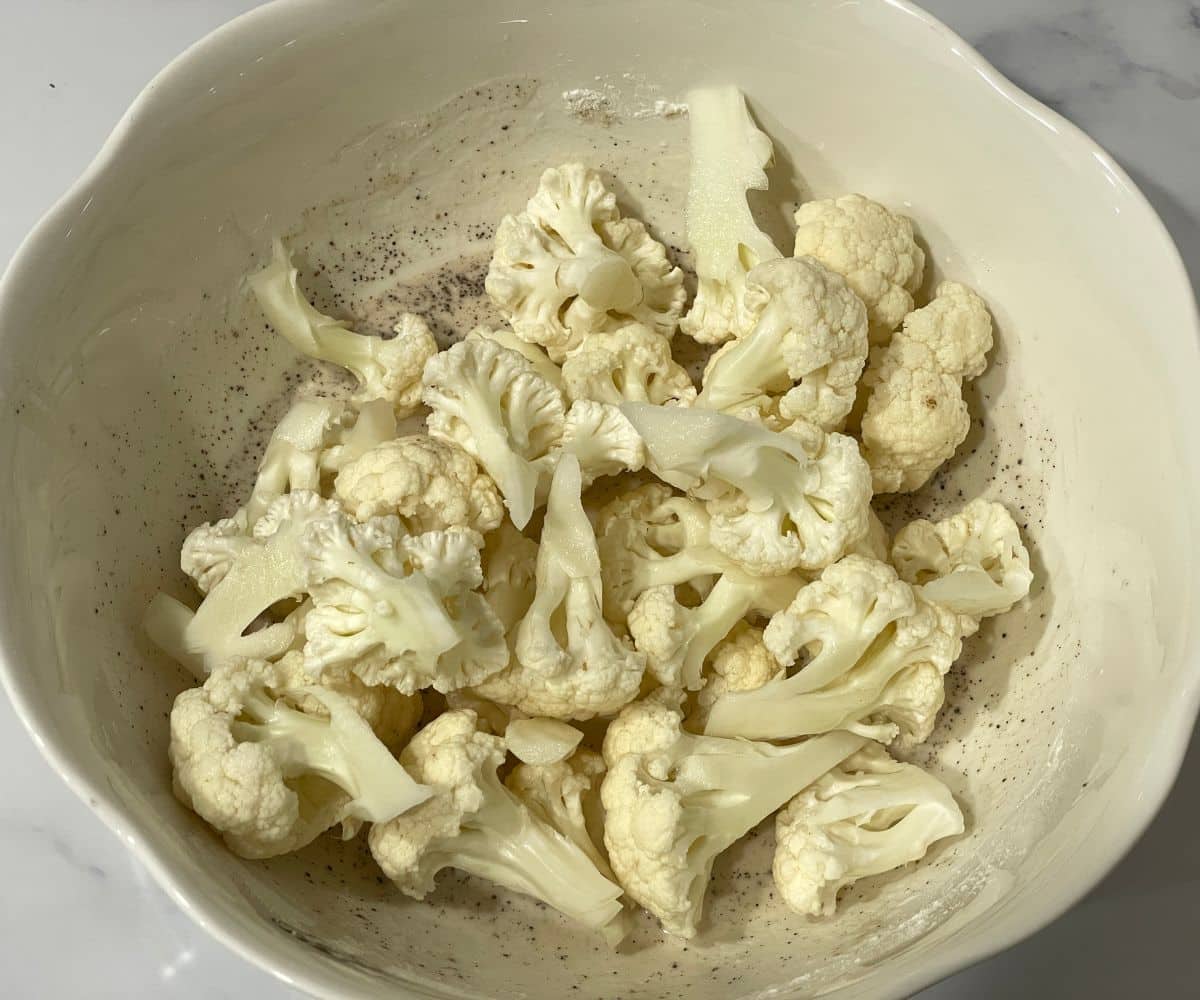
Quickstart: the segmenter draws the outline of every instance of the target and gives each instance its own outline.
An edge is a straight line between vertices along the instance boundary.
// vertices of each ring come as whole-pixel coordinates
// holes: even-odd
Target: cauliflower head
[[[179,694],[171,711],[169,751],[178,797],[220,833],[233,851],[246,858],[265,858],[299,849],[324,831],[345,820],[385,822],[425,801],[432,792],[414,781],[356,711],[354,702],[330,688],[310,683],[297,687],[294,664],[247,660],[216,668],[202,686]],[[300,700],[319,703],[323,711],[317,715],[298,706]]]
[[[514,663],[474,687],[475,693],[492,701],[512,705],[529,714],[552,718],[582,720],[613,713],[638,695],[646,659],[615,635],[603,617],[599,558],[593,530],[581,502],[582,478],[577,460],[566,454],[559,462],[553,477],[536,565],[536,589],[528,611],[515,630]]]
[[[562,381],[569,400],[591,400],[615,405],[625,401],[645,402],[657,405],[690,405],[696,399],[696,391],[687,372],[673,360],[670,342],[665,336],[644,325],[632,323],[611,332],[590,335],[562,364]]]
[[[372,827],[368,839],[371,852],[387,876],[407,895],[420,900],[433,889],[435,876],[444,868],[453,867],[538,899],[591,929],[602,931],[621,915],[621,888],[603,875],[583,850],[524,804],[497,776],[497,769],[506,759],[503,739],[480,730],[474,711],[453,709],[439,716],[415,736],[400,758],[405,767],[434,793],[429,799],[406,814]]]
[[[350,371],[360,384],[351,398],[355,403],[384,398],[392,403],[398,416],[407,416],[417,409],[421,400],[421,373],[427,361],[437,353],[437,344],[424,321],[415,315],[405,314],[396,326],[393,338],[385,339],[357,334],[344,322],[322,314],[312,306],[299,286],[299,274],[281,240],[273,242],[273,258],[269,266],[248,278],[248,284],[272,326],[300,352],[316,360],[336,364]]]
[[[776,849],[773,866],[774,880],[784,902],[791,910],[806,916],[833,916],[840,890],[860,879],[881,874],[922,859],[935,842],[964,833],[963,813],[945,785],[916,766],[895,761],[878,744],[868,744],[825,774],[794,799],[776,817]]]
[[[912,224],[906,217],[895,214],[882,205],[859,194],[850,194],[838,198],[810,201],[795,212],[796,232],[794,253],[796,257],[812,257],[844,277],[853,291],[867,307],[872,344],[884,344],[913,306],[913,296],[922,284],[925,260],[924,252],[914,239]]]
[[[986,355],[992,344],[992,321],[983,300],[964,285],[944,281],[928,306],[909,314],[888,346],[874,353],[864,383],[869,391],[861,429],[864,455],[871,468],[875,493],[910,492],[923,486],[966,438],[971,420],[961,391],[964,379],[977,377],[986,368]]]
[[[604,837],[610,865],[630,897],[658,918],[667,934],[688,938],[695,935],[702,913],[708,883],[716,857],[805,787],[860,748],[864,739],[845,732],[832,733],[784,748],[746,740],[693,735],[682,730],[682,713],[666,692],[628,706],[609,727],[603,747],[608,770],[600,789],[605,813]]]
[[[759,739],[791,739],[845,728],[881,742],[908,746],[927,740],[944,699],[943,677],[960,653],[962,634],[956,616],[924,600],[886,564],[857,556],[847,556],[799,591],[791,605],[774,616],[764,631],[764,644],[780,663],[791,667],[804,651],[808,659],[790,677],[778,678],[752,691],[729,691],[711,705],[705,733]]]
[[[480,591],[504,627],[506,635],[513,639],[516,626],[525,616],[533,599],[535,587],[538,544],[525,536],[509,522],[505,521],[498,530],[487,537],[482,556],[483,583]]]
[[[769,137],[755,126],[741,93],[735,86],[695,89],[688,93],[691,153],[690,180],[685,210],[687,234],[699,283],[693,304],[681,323],[681,330],[702,344],[719,344],[745,333],[753,324],[745,302],[748,273],[759,264],[782,255],[754,220],[747,198],[747,191],[768,189],[765,167],[772,161],[773,149]]]
[[[552,470],[552,452],[561,443],[565,414],[562,393],[538,375],[521,355],[486,339],[462,341],[430,360],[424,371],[424,400],[431,410],[428,420],[429,433],[458,445],[475,458],[498,486],[514,524],[521,529],[528,523],[536,506],[540,483]]]
[[[504,506],[495,484],[464,449],[449,441],[425,435],[412,435],[383,442],[344,466],[335,479],[336,495],[351,514],[361,522],[375,516],[397,515],[410,533],[416,534],[465,526],[484,535],[496,529],[504,519]]]
[[[902,579],[913,585],[927,600],[961,616],[966,634],[974,633],[982,619],[1007,612],[1028,594],[1034,578],[1016,521],[1001,503],[975,498],[958,514],[936,523],[925,520],[913,521],[898,533],[892,547],[892,560]]]
[[[646,445],[650,471],[668,483],[708,502],[711,544],[753,575],[778,576],[796,569],[816,570],[832,563],[867,532],[871,493],[869,471],[852,438],[833,433],[825,434],[801,421],[778,433],[750,421],[700,408],[672,409],[629,403],[620,407],[640,433]]]
[[[664,246],[652,238],[640,221],[621,218],[615,200],[598,173],[576,162],[544,171],[538,189],[521,214],[504,217],[497,230],[494,253],[485,284],[488,294],[517,336],[545,349],[552,361],[560,362],[590,335],[615,328],[634,320],[670,337],[674,332],[685,298],[681,271],[669,263]]]
[[[840,428],[853,407],[868,348],[866,310],[842,277],[810,257],[771,260],[757,266],[747,275],[744,305],[752,321],[747,333],[718,350],[708,363],[697,405],[736,415],[748,409],[786,421],[803,419],[827,431]]]

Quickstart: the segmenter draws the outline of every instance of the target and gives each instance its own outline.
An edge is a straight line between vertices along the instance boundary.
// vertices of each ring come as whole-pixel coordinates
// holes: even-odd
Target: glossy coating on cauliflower
[[[925,254],[914,238],[912,224],[908,219],[859,194],[850,194],[834,199],[815,200],[804,204],[795,212],[796,232],[794,253],[796,257],[811,256],[842,276],[867,307],[872,344],[884,344],[913,306],[913,297],[923,281]]]

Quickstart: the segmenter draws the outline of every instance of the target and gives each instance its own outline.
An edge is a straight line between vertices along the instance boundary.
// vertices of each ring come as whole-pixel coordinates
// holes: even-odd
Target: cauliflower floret
[[[845,280],[812,258],[791,258],[764,262],[748,274],[744,305],[753,322],[748,333],[714,353],[707,366],[697,405],[736,415],[749,408],[786,420],[803,419],[825,430],[840,429],[855,402],[857,386],[867,355],[867,318],[861,301],[847,286]]]
[[[406,693],[430,686],[441,692],[469,686],[506,667],[509,659],[503,625],[480,594],[471,592],[482,583],[479,535],[463,530],[401,537],[392,548],[382,546],[374,560],[356,544],[353,527],[337,521],[321,525],[310,537],[310,555],[321,583],[309,587],[315,607],[305,620],[305,659],[310,672],[318,673],[333,665],[346,664],[368,684],[389,684]]]
[[[627,402],[620,407],[646,443],[649,468],[661,479],[709,503],[711,543],[754,575],[779,576],[794,569],[817,570],[835,561],[867,532],[870,497],[870,473],[853,439],[797,422],[780,434],[750,421],[696,407],[669,409]]]
[[[987,367],[986,355],[992,345],[992,323],[983,300],[964,285],[944,281],[931,304],[906,316],[903,327],[887,347],[873,353],[863,384],[870,390],[862,420],[863,453],[871,468],[875,493],[910,492],[922,487],[965,439],[971,420],[962,393],[963,380],[977,377]]]
[[[804,582],[795,576],[755,577],[731,571],[720,577],[697,607],[688,607],[680,603],[672,586],[653,586],[639,596],[629,615],[628,628],[638,650],[647,656],[648,668],[659,683],[666,687],[698,690],[703,684],[703,665],[708,656],[745,616],[768,616],[785,608]]]
[[[566,415],[561,445],[563,454],[573,454],[580,464],[585,490],[597,478],[641,470],[645,462],[645,449],[640,434],[616,406],[589,400],[578,400],[572,404]]]
[[[452,442],[424,435],[411,435],[382,443],[343,467],[335,481],[336,494],[353,516],[361,521],[388,514],[398,515],[410,533],[466,527],[484,534],[495,530],[504,519],[503,503],[494,482],[480,470],[472,456]]]
[[[925,520],[913,521],[899,532],[892,547],[892,560],[902,578],[915,587],[929,601],[959,615],[966,635],[974,634],[983,618],[1005,613],[1028,594],[1033,578],[1028,555],[1016,524],[1003,504],[976,498],[958,514],[935,524]]]
[[[609,727],[604,744],[604,757],[609,769],[600,789],[606,818],[604,834],[610,865],[631,898],[658,917],[667,933],[687,938],[695,935],[701,915],[707,886],[716,857],[793,796],[862,746],[863,739],[846,732],[833,733],[784,748],[745,740],[692,735],[682,730],[682,714],[665,692],[627,707]]]
[[[513,664],[473,688],[476,694],[497,702],[512,705],[531,715],[580,720],[614,712],[638,695],[646,661],[614,634],[602,617],[602,594],[599,559],[594,535],[580,498],[582,483],[578,462],[568,454],[559,461],[553,478],[537,560],[536,589],[532,604],[516,630]]]
[[[706,594],[717,576],[727,572],[741,573],[738,563],[712,546],[710,539],[710,518],[703,502],[676,493],[664,484],[651,483],[616,496],[600,511],[597,520],[597,534],[605,596],[605,614],[613,622],[624,623],[638,596],[652,587],[687,585],[700,594]]]
[[[293,490],[321,492],[326,473],[359,452],[395,435],[395,415],[389,402],[374,399],[358,409],[340,401],[319,399],[296,401],[277,425],[265,449],[248,503],[228,518],[197,526],[185,539],[181,553],[181,567],[204,595],[221,580],[235,559],[251,545],[251,531],[273,501]]]
[[[687,372],[672,359],[670,340],[642,324],[629,324],[609,333],[593,334],[562,363],[562,377],[566,394],[569,400],[592,400],[616,405],[624,401],[647,402],[656,405],[690,405],[696,399],[696,391]]]
[[[838,198],[813,201],[803,205],[794,213],[797,226],[794,253],[796,257],[811,256],[842,276],[865,305],[869,319],[871,344],[885,344],[904,316],[913,309],[913,295],[922,284],[925,255],[914,239],[912,225],[908,219],[859,194],[850,194]]]
[[[372,826],[368,840],[373,855],[387,876],[409,897],[422,900],[433,888],[437,872],[451,866],[540,900],[588,927],[602,932],[621,915],[621,888],[600,873],[584,851],[525,806],[499,779],[495,771],[505,760],[504,740],[479,730],[475,712],[454,710],[444,713],[417,734],[402,754],[401,763],[420,781],[435,790],[431,798],[393,821]]]
[[[809,657],[796,672],[751,691],[729,692],[712,704],[705,732],[709,734],[762,739],[787,739],[844,729],[887,743],[896,740],[904,747],[927,739],[944,698],[943,677],[961,651],[961,633],[956,616],[922,599],[888,565],[858,556],[848,556],[824,571],[820,579],[801,589],[790,606],[773,617],[764,632],[764,644],[783,665],[792,666],[803,651]]]
[[[773,867],[774,880],[787,907],[807,916],[833,916],[839,891],[859,879],[881,874],[922,859],[934,842],[964,833],[963,814],[946,786],[914,765],[896,762],[877,744],[869,744],[821,777],[788,804],[776,817],[776,848]]]
[[[235,562],[194,613],[162,594],[152,602],[145,627],[155,642],[190,668],[208,669],[241,657],[276,658],[295,643],[297,615],[248,633],[255,620],[280,601],[310,593],[313,605],[303,616],[305,666],[314,677],[333,665],[346,664],[368,684],[390,683],[406,693],[431,685],[443,691],[475,682],[506,665],[508,658],[502,625],[481,595],[472,592],[482,581],[479,552],[483,538],[468,530],[407,535],[395,517],[375,518],[358,525],[336,503],[307,492],[294,492],[274,502],[254,528],[254,543]]]
[[[247,280],[270,324],[299,351],[310,357],[346,368],[358,379],[359,387],[351,399],[356,402],[383,398],[393,403],[397,417],[414,413],[421,401],[421,373],[427,361],[437,353],[436,342],[423,320],[413,314],[404,314],[395,327],[395,336],[388,340],[354,333],[346,323],[322,314],[312,306],[299,287],[299,275],[281,241],[273,241],[273,262]]]
[[[217,668],[201,687],[182,692],[171,711],[169,751],[179,798],[221,833],[233,852],[248,858],[264,858],[296,850],[342,820],[385,822],[426,800],[432,792],[409,777],[343,695],[319,685],[293,686],[296,679],[291,665],[248,660]],[[297,699],[320,702],[323,714],[310,714],[295,705]]]
[[[781,678],[786,671],[766,647],[762,638],[762,630],[743,623],[738,624],[721,643],[716,646],[708,660],[705,683],[696,696],[695,704],[687,719],[688,727],[703,733],[713,703],[729,692],[754,690],[773,680]]]
[[[459,445],[478,461],[499,488],[514,524],[520,529],[528,524],[536,505],[540,481],[552,471],[552,451],[561,443],[565,412],[562,394],[534,371],[522,356],[487,340],[462,341],[430,360],[424,372],[424,401],[432,409],[427,422],[430,433]]]
[[[496,233],[494,254],[486,281],[489,296],[520,338],[545,348],[551,360],[560,362],[590,334],[615,328],[631,320],[648,325],[668,337],[673,334],[685,299],[681,271],[670,264],[665,250],[637,220],[620,218],[614,195],[606,189],[598,173],[576,162],[544,171],[538,190],[520,215],[503,217]]]
[[[600,847],[603,841],[603,812],[600,800],[600,785],[606,770],[603,758],[590,749],[580,748],[561,760],[544,764],[520,763],[511,771],[505,781],[506,786],[537,816],[579,847],[605,877],[617,882]]]
[[[552,361],[543,349],[537,345],[522,339],[509,329],[502,327],[494,328],[480,325],[468,332],[465,340],[487,340],[520,354],[528,361],[536,373],[557,389],[563,390],[563,375],[559,365]]]
[[[483,579],[481,592],[503,625],[507,636],[513,639],[517,624],[524,618],[533,600],[539,546],[507,521],[487,538],[482,557]]]
[[[730,87],[694,89],[687,94],[690,124],[691,168],[685,213],[687,233],[699,284],[693,305],[681,322],[681,330],[702,344],[720,344],[749,330],[753,322],[744,302],[747,273],[761,262],[781,257],[779,250],[755,222],[747,200],[748,190],[767,190],[766,166],[771,162],[773,150],[769,137],[754,125],[740,90]]]
[[[344,699],[391,751],[398,752],[415,732],[423,710],[423,703],[419,693],[404,694],[387,685],[367,685],[346,666],[325,671],[320,678],[319,687],[332,692]],[[329,713],[317,697],[299,692],[314,684],[305,666],[302,650],[296,647],[274,663],[281,683],[292,692],[291,699],[299,710],[319,718],[327,718]],[[307,602],[294,613],[302,617],[311,609],[311,602]],[[301,625],[297,634],[303,634]]]

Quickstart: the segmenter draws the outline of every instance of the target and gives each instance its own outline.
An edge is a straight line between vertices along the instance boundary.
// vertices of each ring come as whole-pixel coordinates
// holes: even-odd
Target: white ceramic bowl
[[[0,289],[0,462],[8,477],[0,531],[0,639],[6,688],[45,755],[199,923],[254,961],[314,993],[332,996],[594,996],[901,996],[1033,932],[1093,886],[1141,832],[1171,785],[1196,713],[1200,668],[1196,556],[1200,413],[1197,313],[1179,258],[1160,222],[1123,172],[1079,131],[1017,90],[939,23],[901,2],[739,3],[515,2],[499,8],[470,1],[342,4],[288,0],[246,15],[187,52],[148,86],[83,178],[26,240]],[[687,948],[660,941],[647,920],[630,951],[614,957],[541,908],[449,874],[429,906],[398,900],[357,849],[326,843],[267,864],[238,861],[171,796],[164,716],[185,678],[149,651],[136,626],[148,596],[161,585],[182,593],[174,562],[182,531],[237,495],[298,364],[240,295],[238,282],[275,231],[287,231],[315,270],[308,283],[319,300],[380,324],[407,303],[446,325],[472,318],[490,222],[523,201],[540,167],[578,154],[619,175],[626,204],[678,241],[687,126],[663,105],[704,80],[739,82],[778,146],[768,224],[784,231],[783,200],[859,189],[911,212],[931,250],[932,271],[974,283],[992,304],[1000,336],[992,368],[972,393],[986,419],[940,482],[910,506],[931,512],[982,490],[1023,510],[1041,583],[1029,603],[970,643],[936,740],[921,758],[948,779],[969,810],[970,834],[917,869],[852,891],[833,922],[806,924],[769,899],[769,830],[721,862],[703,936]],[[394,291],[435,271],[434,295]]]

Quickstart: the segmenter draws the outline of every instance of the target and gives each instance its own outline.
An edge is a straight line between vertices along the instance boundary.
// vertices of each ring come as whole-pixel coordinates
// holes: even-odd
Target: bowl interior
[[[388,989],[435,996],[691,996],[901,992],[1038,924],[1093,883],[1157,802],[1195,710],[1195,669],[1185,623],[1193,600],[1197,363],[1191,301],[1166,237],[1138,195],[1066,125],[1010,100],[949,37],[897,4],[700,4],[566,3],[518,5],[509,16],[459,0],[437,4],[277,4],[225,30],[154,86],[107,159],[33,243],[9,276],[2,322],[0,460],[10,482],[0,535],[3,643],[11,688],[49,751],[209,925],[317,990],[356,994]],[[990,370],[969,391],[977,422],[959,455],[922,494],[879,507],[890,522],[950,511],[978,493],[1007,501],[1025,526],[1039,580],[1027,606],[984,627],[948,680],[948,702],[934,740],[915,756],[948,781],[969,815],[969,833],[915,869],[854,888],[831,921],[810,922],[785,912],[772,892],[770,823],[719,861],[701,937],[686,945],[663,942],[648,919],[618,956],[540,906],[447,871],[428,903],[406,901],[379,876],[362,844],[322,840],[296,857],[243,863],[171,796],[165,717],[187,678],[147,647],[137,623],[153,591],[189,596],[176,565],[184,530],[236,506],[288,394],[320,377],[271,335],[239,284],[277,232],[290,236],[317,304],[383,330],[405,309],[424,314],[445,339],[491,316],[481,290],[494,223],[523,204],[543,167],[578,157],[612,175],[623,206],[680,248],[688,124],[672,105],[695,82],[739,83],[777,146],[771,193],[755,207],[784,247],[795,201],[857,189],[911,214],[930,253],[930,286],[947,276],[975,285],[992,307],[999,335]]]

